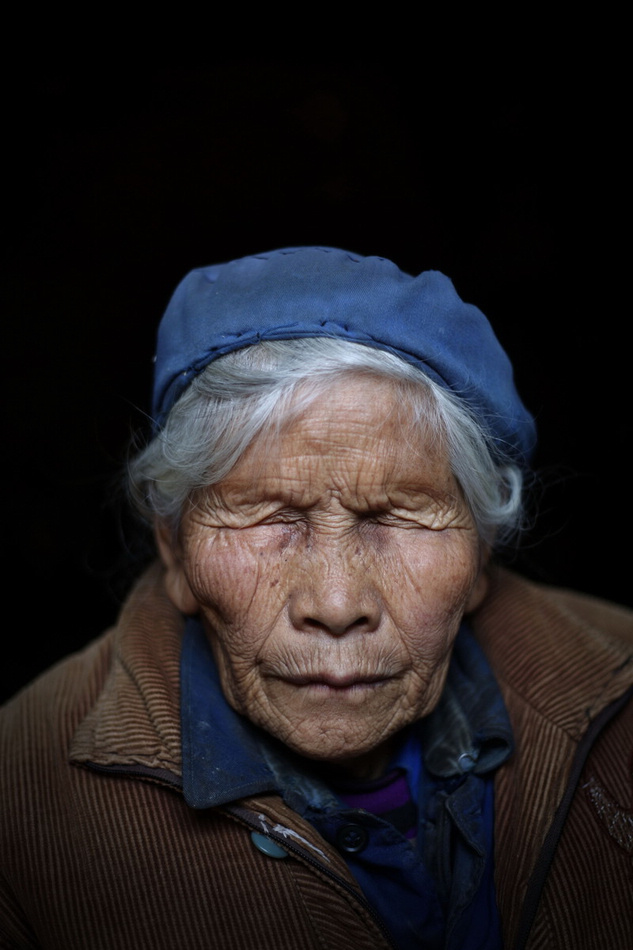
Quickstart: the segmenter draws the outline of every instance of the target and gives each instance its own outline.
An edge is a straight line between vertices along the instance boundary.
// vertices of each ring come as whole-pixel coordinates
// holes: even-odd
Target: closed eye
[[[365,523],[378,525],[390,528],[405,529],[413,529],[433,531],[440,531],[452,526],[454,522],[454,514],[444,510],[439,510],[434,506],[424,510],[418,510],[400,509],[388,511],[379,511],[369,512],[363,515],[362,520]]]
[[[292,524],[305,522],[306,518],[305,513],[299,511],[295,509],[283,509],[272,512],[264,517],[257,521],[256,525]]]
[[[376,511],[372,512],[364,513],[361,520],[366,523],[382,525],[388,527],[402,528],[415,527],[426,527],[424,519],[419,513],[413,512]]]

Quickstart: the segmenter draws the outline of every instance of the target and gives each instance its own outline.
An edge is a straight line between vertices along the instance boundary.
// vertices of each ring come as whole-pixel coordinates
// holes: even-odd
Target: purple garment
[[[336,784],[331,786],[341,800],[350,807],[365,810],[389,822],[395,827],[408,839],[416,838],[417,818],[417,810],[411,797],[404,769],[396,768],[377,780],[367,781],[352,781]]]

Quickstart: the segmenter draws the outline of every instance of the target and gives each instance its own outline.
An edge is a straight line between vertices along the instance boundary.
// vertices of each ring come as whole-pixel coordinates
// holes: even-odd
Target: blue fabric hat
[[[527,462],[535,444],[535,421],[525,409],[514,386],[512,366],[485,316],[475,306],[462,302],[447,276],[432,270],[413,278],[384,257],[366,257],[330,247],[298,247],[273,251],[191,271],[178,286],[159,326],[155,370],[153,413],[157,428],[161,428],[172,406],[196,375],[217,357],[262,340],[325,336],[340,338],[393,352],[419,367],[443,387],[461,396],[508,452],[522,462]]]

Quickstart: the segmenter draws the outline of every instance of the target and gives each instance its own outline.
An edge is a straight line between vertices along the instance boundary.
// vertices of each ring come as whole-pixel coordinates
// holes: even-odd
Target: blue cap
[[[365,257],[340,249],[325,247],[298,247],[277,250],[191,271],[177,287],[162,319],[158,333],[152,414],[159,429],[176,401],[189,384],[211,361],[227,353],[263,341],[328,336],[393,352],[419,368],[445,388],[462,397],[501,446],[521,463],[528,462],[536,440],[534,420],[524,407],[515,388],[511,364],[485,316],[475,306],[462,302],[448,277],[434,270],[414,277],[403,272],[392,262],[382,257]]]

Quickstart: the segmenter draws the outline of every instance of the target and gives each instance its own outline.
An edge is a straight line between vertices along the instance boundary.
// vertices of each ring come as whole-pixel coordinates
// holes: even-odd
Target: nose
[[[378,627],[381,617],[380,598],[371,581],[371,573],[363,559],[350,556],[350,552],[341,550],[335,551],[330,547],[328,554],[318,559],[310,559],[302,567],[289,598],[289,616],[295,629],[305,632],[322,632],[339,637],[351,632],[371,632]]]

